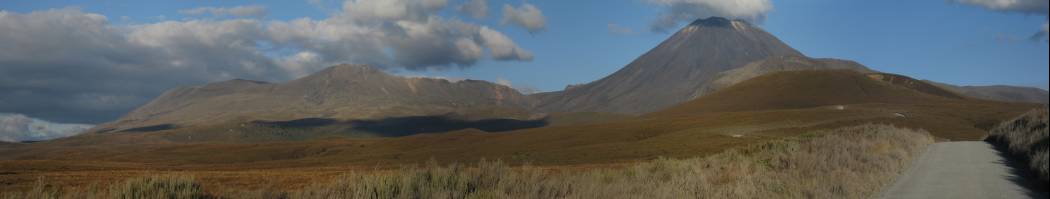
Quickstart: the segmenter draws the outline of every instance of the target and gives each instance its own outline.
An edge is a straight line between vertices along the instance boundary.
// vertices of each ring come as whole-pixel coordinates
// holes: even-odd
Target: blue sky
[[[982,7],[978,0],[872,1],[868,0],[772,0],[772,10],[763,12],[760,26],[802,52],[812,57],[854,60],[880,71],[960,85],[1015,85],[1048,88],[1048,43],[1045,38],[1036,41],[1031,39],[1047,22],[1045,0],[1040,11],[1016,11],[1006,8]],[[488,0],[488,16],[475,19],[456,10],[468,0],[449,0],[445,8],[427,14],[494,30],[512,39],[514,44],[531,55],[517,54],[479,58],[464,58],[437,63],[465,62],[474,64],[466,67],[415,67],[389,67],[389,71],[405,75],[434,76],[508,82],[515,87],[552,91],[559,90],[570,84],[587,83],[611,74],[667,38],[671,34],[650,31],[650,25],[669,9],[655,2],[711,2],[711,0],[557,0]],[[210,22],[243,19],[257,20],[263,23],[284,22],[307,18],[319,23],[344,12],[344,2],[336,0],[279,0],[261,1],[227,0],[218,1],[200,0],[140,1],[126,0],[7,0],[0,3],[0,10],[25,16],[18,20],[31,21],[30,13],[67,8],[79,9],[74,14],[93,13],[105,16],[108,24],[118,30],[135,29],[162,22],[185,22],[199,20]],[[294,78],[250,70],[226,71],[209,68],[204,72],[222,75],[180,81],[173,75],[168,83],[146,88],[134,95],[103,94],[107,89],[91,87],[100,91],[70,95],[74,97],[90,96],[89,110],[117,109],[109,118],[131,108],[114,104],[140,104],[169,87],[194,85],[221,79],[241,78],[280,81]],[[525,4],[535,5],[546,20],[542,31],[530,31],[519,25],[503,23],[504,5],[520,8]],[[205,7],[228,8],[247,5],[263,6],[266,12],[262,17],[217,16],[187,14],[185,10]],[[279,50],[261,52],[274,60],[293,57],[296,47],[285,47]],[[68,122],[96,122],[92,120],[65,119],[58,116],[61,112],[23,114]],[[164,55],[191,60],[196,57],[179,55]],[[486,42],[478,43],[487,51],[492,49]],[[303,70],[310,73],[322,67],[308,67]],[[377,63],[391,63],[399,60],[378,60]],[[204,73],[186,73],[196,78]],[[965,5],[954,1],[979,2]],[[379,54],[390,54],[391,49],[385,49]],[[759,2],[767,0],[733,0]],[[349,58],[325,60],[359,60]],[[330,55],[317,50],[320,56]]]
[[[1048,42],[1032,42],[1029,38],[1047,18],[1041,16],[990,11],[977,7],[942,1],[799,0],[795,1],[773,1],[775,8],[760,26],[809,56],[855,60],[878,70],[962,85],[988,85],[999,84],[1032,86],[1046,89],[1048,84]],[[410,71],[401,73],[489,80],[506,79],[516,86],[527,86],[546,91],[559,90],[568,84],[585,83],[611,74],[667,37],[668,33],[649,32],[649,22],[657,17],[660,8],[640,0],[607,1],[603,0],[556,1],[534,0],[529,2],[541,9],[548,20],[548,26],[544,32],[533,34],[500,24],[496,15],[480,21],[457,15],[451,9],[442,14],[480,23],[503,31],[520,45],[536,54],[532,62],[501,62],[484,60],[475,67],[424,72]],[[268,9],[268,20],[286,20],[305,17],[324,18],[340,6],[340,2],[328,1],[321,7],[302,1],[246,1],[240,0],[206,1],[202,0],[156,1],[106,0],[99,1],[17,0],[0,3],[0,9],[19,12],[68,7],[80,7],[83,11],[105,15],[114,23],[138,23],[199,18],[180,14],[179,10],[208,6],[227,7],[242,5],[265,5]],[[489,8],[492,16],[500,13],[499,6],[505,4],[518,5],[520,1],[491,0]],[[609,32],[609,24],[633,29],[633,34],[626,35]]]

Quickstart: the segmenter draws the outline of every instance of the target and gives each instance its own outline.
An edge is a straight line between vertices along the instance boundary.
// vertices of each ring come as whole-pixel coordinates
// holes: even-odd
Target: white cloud
[[[959,3],[960,3],[978,6],[997,11],[1010,12],[1016,12],[1032,14],[1047,15],[1048,9],[1048,0],[952,0]]]
[[[722,17],[732,19],[745,20],[753,22],[759,22],[765,19],[767,13],[773,9],[772,3],[768,0],[647,0],[651,4],[662,6],[666,8],[656,21],[653,22],[651,29],[658,32],[666,32],[675,27],[681,22],[689,22],[694,20],[712,17]]]
[[[438,11],[444,9],[447,5],[447,0],[347,0],[343,7],[344,13],[361,22],[368,21],[376,22],[377,21],[402,20],[413,20],[420,21],[428,18]]]
[[[480,31],[481,37],[485,44],[490,50],[493,57],[498,60],[533,60],[533,54],[519,47],[508,37],[499,32],[483,26]]]
[[[496,84],[508,87],[513,87],[512,82],[510,80],[500,77],[501,78],[497,78],[496,83],[495,81]]]
[[[541,10],[540,10],[535,6],[528,3],[524,3],[518,8],[514,8],[513,6],[505,4],[503,7],[503,13],[502,24],[510,24],[522,27],[528,30],[529,32],[534,33],[542,32],[546,27],[546,20]]]
[[[464,13],[476,19],[480,19],[484,18],[488,16],[488,0],[467,0],[467,2],[459,7],[458,8],[459,11]]]
[[[63,124],[50,122],[32,118],[19,114],[0,113],[0,142],[14,142],[37,141],[41,141],[73,136],[84,132],[93,127],[92,125],[76,124]]]
[[[322,61],[319,54],[309,51],[302,51],[290,56],[281,59],[281,67],[295,78],[303,77],[309,75],[311,71],[316,70],[314,67],[322,65]]]
[[[4,99],[4,103],[0,103],[0,111],[34,115],[51,121],[85,123],[101,122],[118,116],[140,104],[144,103],[164,90],[180,85],[210,81],[215,79],[219,73],[234,74],[248,78],[262,78],[220,66],[243,58],[222,56],[229,53],[212,54],[179,48],[196,45],[154,47],[130,40],[128,33],[140,27],[113,27],[100,15],[81,12],[75,9],[59,9],[34,12],[25,14],[0,11],[0,59],[0,94],[0,98]],[[191,64],[183,62],[185,56],[204,56]],[[163,42],[160,40],[147,40],[151,42]]]
[[[958,3],[982,7],[990,10],[1002,12],[1022,13],[1025,14],[1040,15],[1044,17],[1048,17],[1048,5],[1050,5],[1050,1],[1044,0],[951,0]],[[1041,40],[1047,37],[1046,22],[1041,31],[1034,34],[1031,38],[1034,40]]]
[[[111,120],[144,103],[167,89],[235,78],[269,81],[282,81],[312,73],[331,65],[343,63],[368,64],[379,67],[415,70],[456,67],[470,67],[479,60],[489,58],[501,61],[530,61],[533,56],[501,32],[455,19],[447,19],[435,14],[449,4],[447,0],[353,0],[345,2],[346,11],[332,14],[330,18],[263,21],[255,19],[190,20],[116,26],[109,23],[106,17],[73,9],[62,9],[20,13],[0,11],[0,69],[0,111],[21,113],[59,122],[94,123]]]
[[[414,67],[429,67],[445,63],[451,63],[461,66],[469,66],[474,64],[481,56],[474,47],[478,46],[473,39],[475,33],[479,31],[477,26],[456,20],[445,20],[437,18],[432,18],[424,23],[419,23],[411,21],[400,21],[396,24],[400,29],[397,34],[388,35],[386,43],[390,44],[389,47],[394,50],[394,58],[399,64]]]
[[[265,6],[257,5],[246,5],[244,6],[239,6],[227,8],[219,7],[202,7],[190,9],[180,10],[178,12],[187,15],[202,15],[225,16],[248,17],[264,17],[268,15],[268,11]]]

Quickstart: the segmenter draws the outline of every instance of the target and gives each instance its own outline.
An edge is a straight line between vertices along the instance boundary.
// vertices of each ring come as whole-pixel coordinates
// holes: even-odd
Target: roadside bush
[[[1050,132],[1048,132],[1048,108],[1044,108],[1031,111],[1013,120],[1002,123],[991,131],[989,140],[997,144],[1006,146],[1009,152],[1025,161],[1037,176],[1041,180],[1045,183],[1050,179],[1050,171],[1048,171],[1048,152],[1050,152]]]

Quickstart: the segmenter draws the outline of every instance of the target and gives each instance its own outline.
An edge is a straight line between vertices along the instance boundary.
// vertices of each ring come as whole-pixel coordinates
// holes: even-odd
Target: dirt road
[[[920,199],[949,198],[953,199],[978,198],[982,199],[1003,198],[1046,198],[1046,194],[1035,194],[1016,182],[1017,178],[1005,161],[991,145],[985,142],[947,142],[933,145],[889,188],[882,193],[881,198],[890,199]]]

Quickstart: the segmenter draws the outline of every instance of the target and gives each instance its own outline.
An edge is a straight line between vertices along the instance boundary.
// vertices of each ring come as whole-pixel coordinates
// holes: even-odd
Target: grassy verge
[[[405,167],[395,171],[350,174],[332,179],[323,179],[311,186],[294,190],[223,191],[206,195],[190,178],[172,177],[155,177],[129,181],[109,189],[88,188],[70,191],[48,186],[43,183],[26,195],[8,194],[7,198],[79,198],[69,193],[83,194],[88,193],[101,196],[126,196],[130,192],[151,194],[133,198],[204,198],[214,196],[233,198],[869,198],[890,182],[933,140],[927,133],[881,125],[865,125],[814,133],[801,137],[771,142],[733,150],[709,157],[686,159],[661,159],[619,168],[602,168],[575,170],[562,170],[524,166],[512,167],[498,161],[482,161],[476,165],[456,165],[440,166],[432,163],[423,166]],[[158,192],[132,190],[163,190]]]
[[[1050,134],[1048,134],[1048,111],[1045,107],[1027,113],[1013,120],[1001,124],[990,132],[989,140],[994,143],[1002,146],[1006,146],[1012,155],[1028,165],[1035,177],[1039,179],[1044,186],[1046,185],[1050,175],[1048,169],[1048,153],[1050,153]]]

